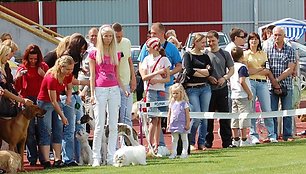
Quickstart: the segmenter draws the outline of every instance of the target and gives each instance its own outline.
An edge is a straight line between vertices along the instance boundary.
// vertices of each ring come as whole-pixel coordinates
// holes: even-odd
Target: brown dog
[[[0,169],[5,170],[6,173],[17,173],[17,169],[20,169],[21,165],[21,156],[18,154],[12,151],[0,151]]]
[[[22,165],[21,166],[21,171],[24,171],[23,160],[25,145],[27,137],[27,131],[29,124],[30,120],[36,116],[39,117],[43,117],[46,112],[46,111],[40,108],[36,105],[31,105],[33,106],[28,106],[23,110],[18,113],[17,116],[11,119],[6,119],[0,118],[0,125],[1,129],[0,134],[0,139],[2,139],[8,143],[9,145],[9,150],[13,151],[15,150],[17,145],[18,145],[18,147],[17,151],[21,156]]]

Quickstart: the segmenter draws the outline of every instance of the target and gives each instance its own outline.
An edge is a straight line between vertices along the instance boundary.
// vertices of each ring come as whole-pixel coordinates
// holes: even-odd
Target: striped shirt
[[[278,78],[288,67],[289,63],[295,63],[296,61],[295,53],[293,48],[285,43],[282,49],[280,50],[276,48],[274,44],[269,45],[265,50],[268,56],[269,63],[270,65],[270,69],[275,78]],[[281,85],[287,87],[288,91],[292,89],[292,77],[290,74],[289,76],[279,82],[280,84]],[[271,87],[271,83],[269,83],[269,89],[273,89]]]

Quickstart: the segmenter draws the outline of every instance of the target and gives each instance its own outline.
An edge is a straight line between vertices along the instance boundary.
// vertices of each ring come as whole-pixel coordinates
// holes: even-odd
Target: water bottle
[[[268,61],[265,62],[265,67],[266,69],[270,69],[270,66]]]

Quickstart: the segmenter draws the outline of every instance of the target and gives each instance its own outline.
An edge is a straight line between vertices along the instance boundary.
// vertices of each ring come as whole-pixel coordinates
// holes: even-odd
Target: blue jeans
[[[37,105],[41,108],[47,111],[43,118],[38,118],[39,139],[39,145],[45,146],[46,145],[50,145],[52,139],[52,143],[59,144],[63,143],[62,142],[63,126],[61,119],[60,121],[60,119],[51,102],[46,102],[38,100],[37,101]]]
[[[147,95],[148,102],[163,101],[167,100],[166,99],[166,95],[168,94],[164,91],[148,90]],[[150,108],[150,112],[165,112],[167,111],[167,107],[165,105],[164,107],[160,107]],[[159,147],[160,146],[165,146],[164,135],[163,137],[162,127],[159,127],[160,131]],[[154,116],[149,116],[152,117],[156,117]]]
[[[33,118],[32,120],[31,118],[28,129],[28,133],[26,142],[27,158],[30,163],[32,163],[36,164],[36,162],[38,158],[37,141],[35,127],[36,118]]]
[[[121,89],[120,90],[121,98],[121,102],[119,114],[119,123],[124,123],[128,125],[132,126],[132,118],[131,111],[133,103],[133,97],[132,93],[127,97]],[[131,86],[127,85],[125,86],[126,90],[130,92],[130,87]]]
[[[161,129],[160,134],[159,146],[166,146],[164,138],[164,133],[163,135],[162,127],[159,129]],[[170,86],[165,86],[165,100],[168,100],[169,96],[169,90]],[[168,110],[164,111],[167,112],[168,112]],[[166,118],[161,118],[164,119],[168,119]]]
[[[35,116],[32,120],[31,118],[28,128],[27,138],[26,142],[27,158],[30,163],[32,163],[36,164],[38,157],[39,154],[38,151],[37,147],[38,143],[38,133],[36,129],[37,122],[37,118]],[[36,97],[31,97],[29,96],[25,98],[27,98],[31,100],[36,104]]]
[[[253,93],[253,112],[255,112],[256,97],[257,97],[260,103],[261,108],[262,112],[270,112],[271,110],[271,100],[267,82],[259,82],[252,80],[250,80],[252,93]],[[276,139],[277,138],[276,133],[274,130],[275,124],[274,126],[273,118],[265,118],[264,121],[266,127],[268,131],[268,138],[272,138]],[[256,130],[256,119],[254,118],[252,119],[251,120],[250,135],[251,139],[253,139],[255,138],[259,139],[259,136]]]
[[[77,160],[74,159],[78,159],[80,155],[76,153],[78,150],[80,154],[80,150],[81,149],[77,150],[77,149],[74,145],[79,143],[76,143],[77,141],[75,137],[76,127],[76,120],[77,120],[76,116],[79,116],[78,121],[83,114],[82,113],[82,102],[80,98],[77,94],[73,94],[71,98],[71,102],[68,106],[65,102],[66,102],[67,95],[61,95],[60,97],[63,110],[65,116],[68,120],[69,124],[64,127],[63,132],[62,151],[63,161],[67,164],[68,164]],[[76,103],[78,103],[80,107],[77,111],[76,107],[75,109]],[[80,126],[78,126],[78,131],[80,128]],[[78,144],[78,148],[80,148]]]
[[[292,102],[292,89],[291,89],[287,91],[287,95],[283,97],[280,97],[276,95],[272,92],[270,93],[271,99],[271,105],[272,111],[277,111],[278,109],[278,104],[280,99],[281,103],[281,110],[288,110],[293,109]],[[287,140],[287,139],[292,137],[292,117],[290,116],[286,116],[288,117],[283,117],[283,138],[286,142]],[[274,119],[273,117],[274,125],[274,130],[277,135],[277,128],[278,124],[277,123],[277,117],[275,117]]]
[[[209,84],[208,86],[197,88],[187,88],[186,91],[189,98],[190,103],[192,106],[192,112],[207,112],[209,109],[209,105],[211,97],[211,88]],[[199,129],[198,142],[198,146],[204,146],[206,134],[207,132],[207,119],[197,119],[193,118],[191,122],[191,130],[189,136],[189,144],[191,145],[195,145],[195,140],[197,129]]]
[[[83,107],[83,103],[80,96],[78,95],[73,95],[73,98],[75,98],[76,102],[80,104],[80,108],[78,109],[75,108],[76,113],[75,114],[76,118],[76,122],[79,121],[84,114]],[[81,151],[81,146],[80,142],[77,138],[74,138],[74,145],[75,143],[74,149],[75,159],[78,163],[79,162]],[[75,128],[75,132],[74,137],[75,137],[75,134],[79,131],[83,129],[85,129],[85,125],[83,124],[76,124]]]

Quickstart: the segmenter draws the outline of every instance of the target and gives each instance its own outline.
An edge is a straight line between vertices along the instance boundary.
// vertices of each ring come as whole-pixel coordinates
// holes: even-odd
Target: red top
[[[57,95],[57,101],[61,100],[59,96],[61,92],[65,90],[65,88],[68,84],[72,82],[73,74],[69,74],[71,75],[65,77],[63,83],[64,84],[60,84],[58,80],[56,79],[49,73],[50,74],[46,74],[42,82],[41,86],[37,99],[46,102],[51,102],[48,92],[48,90],[55,90]]]
[[[26,97],[30,96],[37,97],[40,89],[41,84],[43,80],[43,77],[38,74],[38,67],[26,67],[22,64],[18,67],[17,72],[24,70],[28,70],[26,71],[28,72],[21,77],[15,80],[15,89],[19,92],[20,90],[20,94],[22,97]],[[40,67],[41,67],[44,72],[47,72],[48,68],[49,69],[48,65],[44,62],[42,62]]]

